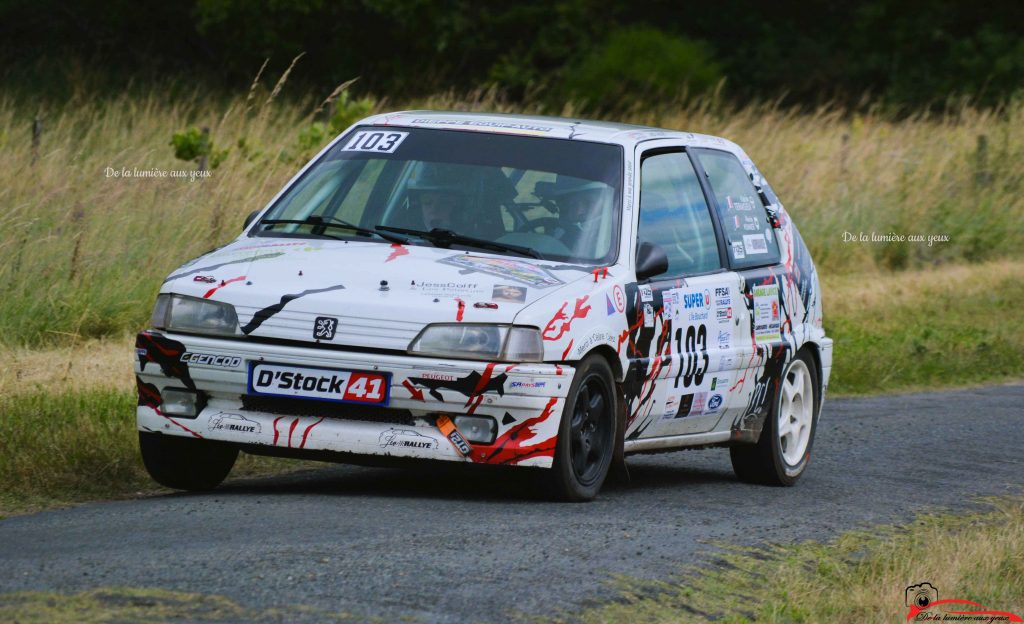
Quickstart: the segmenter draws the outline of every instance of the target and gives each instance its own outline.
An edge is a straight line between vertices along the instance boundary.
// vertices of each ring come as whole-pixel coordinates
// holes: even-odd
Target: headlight
[[[180,295],[160,294],[157,299],[151,319],[151,324],[154,328],[203,334],[229,335],[233,336],[240,334],[236,313],[233,307],[229,304]]]
[[[414,354],[487,360],[518,361],[541,361],[544,353],[540,331],[535,328],[485,324],[460,324],[436,324],[427,326],[411,343],[408,352]]]

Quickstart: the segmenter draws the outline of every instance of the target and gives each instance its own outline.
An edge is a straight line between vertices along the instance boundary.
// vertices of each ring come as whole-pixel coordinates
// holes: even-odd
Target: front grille
[[[288,415],[322,417],[356,421],[377,422],[413,426],[414,418],[409,410],[387,408],[382,406],[353,404],[314,400],[279,397],[242,395],[242,410]]]

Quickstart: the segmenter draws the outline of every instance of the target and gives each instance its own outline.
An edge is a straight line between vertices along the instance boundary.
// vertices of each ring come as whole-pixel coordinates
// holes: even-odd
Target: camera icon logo
[[[917,585],[910,586],[906,588],[906,606],[911,607],[925,608],[938,600],[938,592],[936,588],[926,581]]]

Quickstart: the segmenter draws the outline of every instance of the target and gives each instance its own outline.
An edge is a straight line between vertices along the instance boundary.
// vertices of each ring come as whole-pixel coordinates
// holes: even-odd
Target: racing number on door
[[[677,350],[685,361],[681,363],[675,382],[675,388],[679,386],[680,377],[682,377],[684,387],[688,387],[694,384],[698,386],[702,384],[704,376],[709,366],[709,357],[707,353],[707,333],[706,326],[702,324],[700,326],[687,326],[684,341],[682,328],[676,329],[675,338],[677,345]]]

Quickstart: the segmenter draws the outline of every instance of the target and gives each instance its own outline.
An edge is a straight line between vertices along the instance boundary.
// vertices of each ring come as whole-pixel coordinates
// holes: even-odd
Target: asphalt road
[[[100,503],[0,521],[0,592],[32,589],[70,591],[113,586],[151,587],[223,595],[251,608],[307,606],[393,621],[404,615],[428,622],[507,622],[511,613],[541,615],[615,597],[608,583],[613,573],[666,580],[684,564],[709,559],[709,540],[750,542],[826,539],[847,528],[904,519],[921,509],[967,505],[977,495],[1019,493],[1024,485],[1024,384],[960,391],[827,401],[809,470],[794,489],[744,485],[735,481],[725,449],[631,457],[631,483],[608,486],[595,503],[571,505],[530,500],[524,479],[489,475],[337,466],[281,477],[233,482],[207,495],[176,494],[121,502]]]

